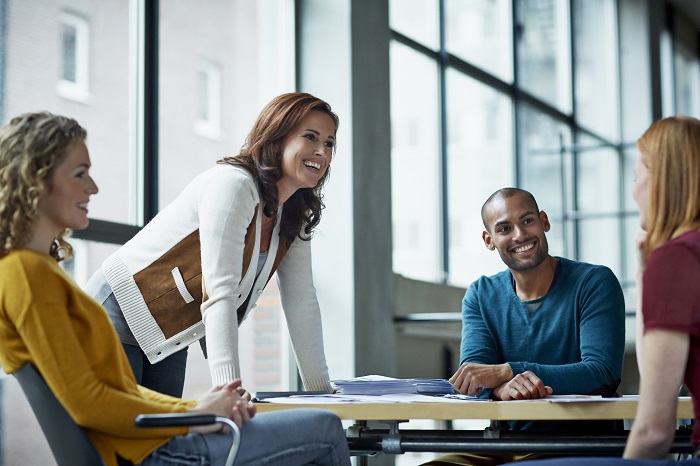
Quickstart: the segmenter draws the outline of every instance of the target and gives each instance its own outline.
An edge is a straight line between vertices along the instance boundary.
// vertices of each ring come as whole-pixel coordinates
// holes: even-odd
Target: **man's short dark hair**
[[[534,196],[530,192],[523,189],[511,187],[502,188],[493,193],[482,205],[481,212],[482,221],[487,232],[489,229],[488,225],[486,224],[485,213],[488,206],[494,199],[506,199],[518,195],[526,196],[533,204],[536,212],[539,212],[539,208]]]

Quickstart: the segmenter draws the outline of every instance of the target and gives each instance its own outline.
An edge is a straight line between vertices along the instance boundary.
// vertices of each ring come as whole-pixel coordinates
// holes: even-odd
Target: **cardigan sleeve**
[[[331,392],[324,350],[321,315],[313,280],[311,262],[311,241],[303,241],[296,237],[277,269],[277,275],[282,305],[285,315],[301,378],[307,390]]]
[[[220,385],[240,377],[240,370],[238,352],[238,324],[236,311],[246,297],[240,294],[239,285],[242,279],[242,266],[246,232],[254,216],[259,201],[256,186],[252,179],[240,171],[225,167],[203,187],[198,203],[201,256],[203,277],[208,298],[201,306],[206,335],[208,359],[213,385]]]

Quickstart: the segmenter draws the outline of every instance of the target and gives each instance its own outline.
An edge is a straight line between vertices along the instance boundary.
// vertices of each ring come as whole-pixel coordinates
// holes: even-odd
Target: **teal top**
[[[625,305],[621,285],[608,267],[558,258],[561,268],[547,295],[534,301],[521,301],[516,294],[509,269],[490,277],[482,276],[469,287],[462,302],[462,316],[463,322],[460,363],[469,362],[488,364],[508,363],[514,375],[530,370],[558,395],[577,394],[595,394],[613,397],[620,382],[625,341]],[[490,395],[490,390],[485,391],[482,396]]]

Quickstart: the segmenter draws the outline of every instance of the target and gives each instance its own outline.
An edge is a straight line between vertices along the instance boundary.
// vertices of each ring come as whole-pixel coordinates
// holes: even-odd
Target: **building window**
[[[87,103],[89,99],[89,25],[86,19],[74,14],[65,12],[60,17],[60,39],[59,43],[61,56],[61,67],[57,90],[60,96],[69,99]]]
[[[196,73],[197,98],[198,100],[197,119],[195,123],[195,131],[201,136],[215,140],[219,139],[221,135],[221,70],[219,66],[212,62],[203,61],[198,65]]]
[[[531,191],[553,224],[548,236],[551,254],[607,265],[616,273],[629,297],[634,286],[635,253],[631,240],[638,229],[638,211],[630,196],[631,170],[635,158],[634,143],[655,117],[679,114],[700,115],[700,44],[697,26],[669,5],[652,5],[632,0],[532,0],[524,3],[505,0],[412,0],[408,9],[403,0],[390,0],[392,100],[392,165],[393,271],[410,278],[466,286],[483,274],[491,274],[505,268],[497,255],[487,253],[481,241],[480,205],[497,188],[516,185]],[[667,12],[666,24],[657,40],[660,82],[653,83],[650,71],[651,49],[645,45],[651,32],[649,18],[654,9]],[[418,240],[408,225],[417,218],[421,220]],[[409,144],[410,138],[422,138],[423,144]],[[408,126],[408,121],[418,122],[419,132]],[[607,237],[603,245],[597,237],[602,230]],[[415,179],[421,179],[420,190],[415,189]],[[660,104],[651,101],[656,90]]]

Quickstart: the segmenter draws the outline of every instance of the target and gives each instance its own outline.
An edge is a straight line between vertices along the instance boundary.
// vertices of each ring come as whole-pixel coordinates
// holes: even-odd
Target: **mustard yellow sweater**
[[[55,395],[77,423],[85,428],[90,438],[108,465],[117,465],[116,454],[137,464],[157,448],[176,435],[188,433],[186,428],[136,428],[134,418],[139,414],[185,412],[197,403],[163,395],[137,385],[119,340],[105,312],[98,303],[81,291],[50,256],[28,250],[17,250],[0,259],[0,362],[5,372],[12,374],[28,362],[32,363],[42,375]]]

